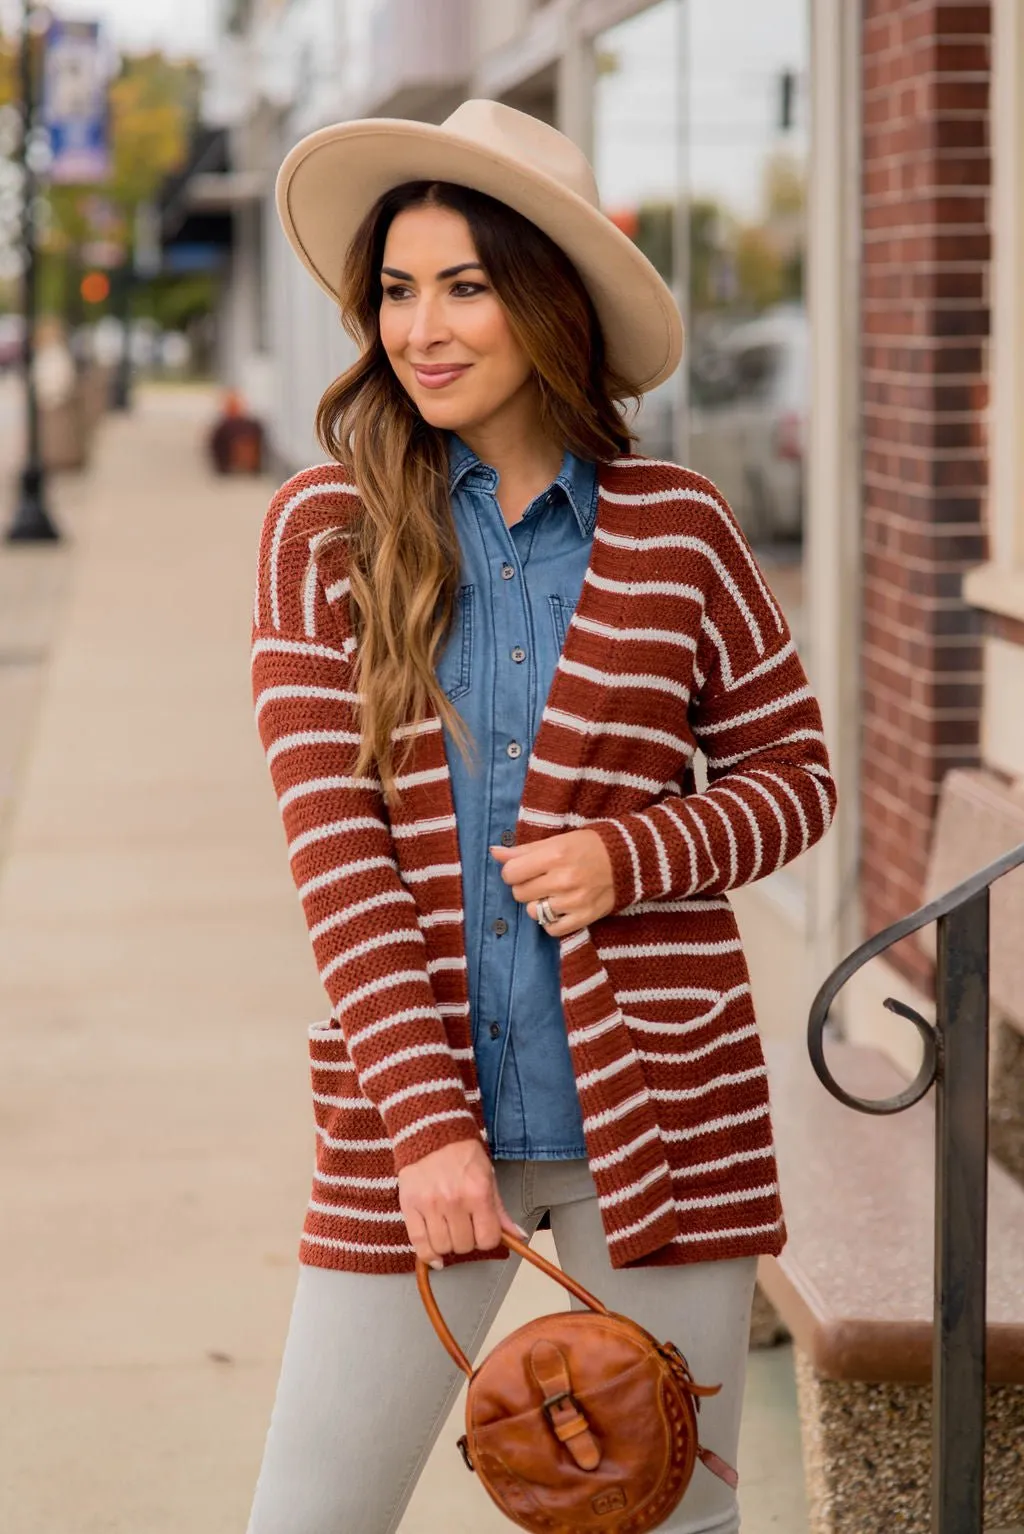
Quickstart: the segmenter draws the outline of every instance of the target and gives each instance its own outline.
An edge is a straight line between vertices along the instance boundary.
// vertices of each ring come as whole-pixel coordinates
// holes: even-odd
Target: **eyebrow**
[[[467,262],[444,269],[437,274],[437,280],[447,280],[467,270],[485,270],[479,262]],[[415,280],[412,274],[401,270],[383,266],[381,274],[397,279],[411,282]]]

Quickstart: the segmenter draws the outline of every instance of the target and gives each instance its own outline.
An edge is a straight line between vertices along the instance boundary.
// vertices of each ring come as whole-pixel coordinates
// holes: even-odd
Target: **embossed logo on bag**
[[[627,1497],[625,1491],[622,1487],[610,1487],[591,1499],[591,1506],[595,1515],[601,1516],[624,1510],[627,1505]]]

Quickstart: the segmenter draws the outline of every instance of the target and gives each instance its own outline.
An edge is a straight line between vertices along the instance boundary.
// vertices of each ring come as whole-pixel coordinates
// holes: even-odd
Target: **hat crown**
[[[502,103],[484,99],[471,99],[462,103],[441,125],[443,130],[507,158],[519,160],[533,169],[557,181],[595,207],[599,207],[599,195],[594,172],[585,155],[571,139],[541,120]]]

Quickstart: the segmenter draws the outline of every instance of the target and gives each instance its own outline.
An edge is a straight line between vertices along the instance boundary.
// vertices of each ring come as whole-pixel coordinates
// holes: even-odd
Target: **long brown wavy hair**
[[[600,324],[590,297],[569,257],[533,223],[504,204],[478,191],[446,183],[412,182],[388,191],[370,210],[349,247],[341,289],[341,322],[362,351],[358,361],[328,387],[319,404],[316,424],[320,443],[354,478],[362,509],[346,532],[359,687],[363,696],[361,742],[353,770],[358,775],[377,769],[388,803],[400,797],[396,779],[413,741],[402,727],[421,719],[432,705],[465,753],[469,738],[464,724],[437,681],[434,666],[450,630],[459,577],[460,551],[450,503],[446,433],[427,424],[395,375],[380,338],[379,313],[383,298],[381,268],[387,235],[394,217],[408,209],[428,205],[451,209],[466,218],[478,258],[535,373],[544,430],[554,443],[594,462],[628,453],[633,441],[619,404],[636,392],[608,366]]]

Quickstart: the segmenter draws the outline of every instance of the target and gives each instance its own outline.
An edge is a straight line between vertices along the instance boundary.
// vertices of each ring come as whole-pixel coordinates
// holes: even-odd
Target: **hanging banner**
[[[108,58],[99,23],[54,19],[46,35],[42,99],[42,120],[49,137],[52,161],[48,174],[53,184],[89,184],[105,181],[111,173],[108,100]]]

